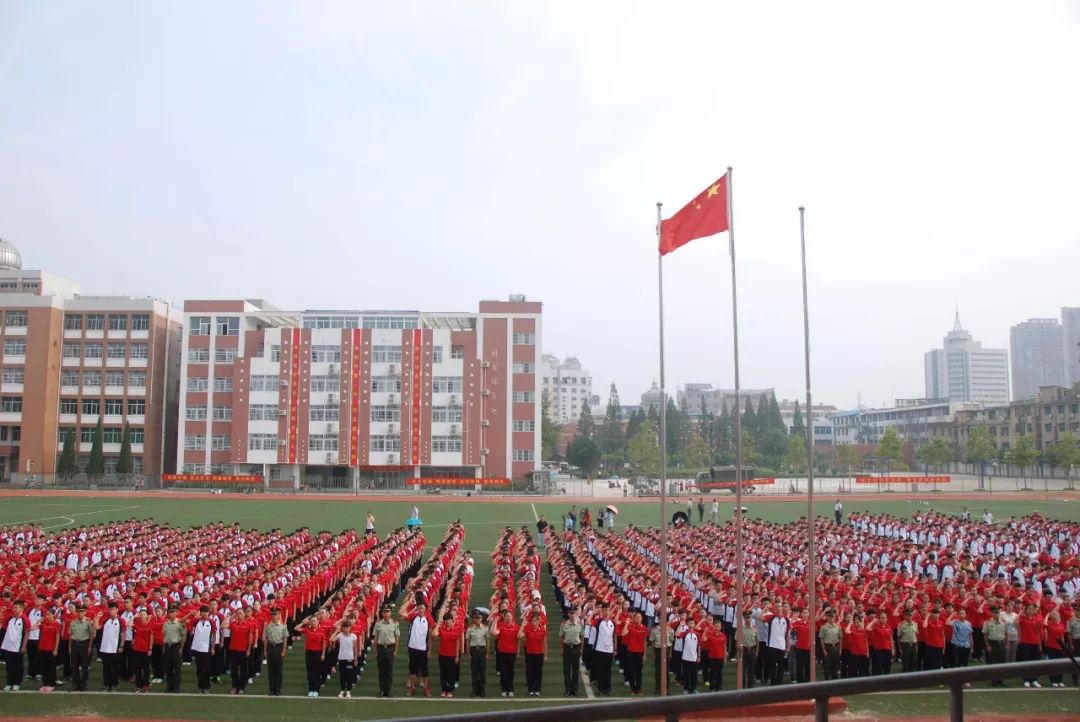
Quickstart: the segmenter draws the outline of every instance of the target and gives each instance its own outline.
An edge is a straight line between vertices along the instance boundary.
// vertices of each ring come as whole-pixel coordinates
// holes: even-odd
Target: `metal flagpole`
[[[659,321],[659,384],[661,394],[659,416],[660,426],[659,435],[660,485],[660,602],[657,616],[660,627],[660,695],[667,696],[667,667],[668,653],[667,644],[669,628],[667,623],[668,565],[667,532],[667,502],[666,403],[664,349],[663,269],[662,264],[663,255],[658,252],[661,239],[662,203],[657,201],[657,225]]]
[[[737,688],[741,689],[743,685],[743,665],[742,624],[741,617],[744,607],[744,556],[742,532],[743,511],[742,502],[742,442],[738,336],[738,324],[735,245],[733,209],[733,169],[729,166],[727,170],[727,205],[729,232],[729,252],[731,268],[731,277],[733,328],[734,376],[735,397],[734,404],[736,464],[735,474],[736,480],[736,507],[735,514],[736,536],[736,614]]]
[[[809,622],[810,651],[809,656],[809,681],[814,682],[816,678],[816,616],[817,612],[816,597],[816,518],[814,506],[814,450],[812,400],[810,366],[810,347],[805,237],[804,206],[799,206],[804,328],[804,346],[806,401],[806,439],[808,470],[807,518],[808,530],[808,563],[806,572],[809,594],[808,606],[810,611]]]

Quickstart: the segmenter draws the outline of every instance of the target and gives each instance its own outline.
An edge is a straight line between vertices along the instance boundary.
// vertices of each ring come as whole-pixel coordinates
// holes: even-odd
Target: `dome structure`
[[[22,260],[20,252],[10,243],[0,238],[0,270],[22,270]]]

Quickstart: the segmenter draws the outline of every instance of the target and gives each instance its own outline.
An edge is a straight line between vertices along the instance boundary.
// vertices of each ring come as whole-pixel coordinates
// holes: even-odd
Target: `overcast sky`
[[[672,212],[734,165],[742,383],[792,397],[803,388],[797,206],[806,204],[815,399],[843,407],[923,394],[922,355],[950,329],[956,300],[965,326],[988,346],[1007,347],[1009,325],[1080,303],[1080,1],[1061,0],[941,2],[417,2],[67,2],[3,0],[0,4],[0,235],[20,248],[26,268],[43,268],[80,282],[83,292],[160,296],[180,305],[185,298],[262,297],[282,308],[407,308],[474,311],[478,300],[520,293],[544,302],[543,351],[580,356],[602,397],[613,381],[629,404],[657,377],[656,200]],[[665,260],[668,387],[696,381],[732,386],[731,309],[726,236],[693,242]]]

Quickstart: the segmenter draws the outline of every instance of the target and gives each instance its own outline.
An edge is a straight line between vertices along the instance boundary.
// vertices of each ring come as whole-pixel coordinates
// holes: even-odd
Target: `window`
[[[144,429],[130,428],[130,441],[132,445],[145,443],[145,433]]]
[[[121,415],[123,412],[123,401],[120,399],[106,399],[104,403],[105,411],[105,415]]]
[[[253,404],[249,406],[249,421],[277,421],[279,414],[278,406],[267,404]]]
[[[185,410],[185,416],[186,420],[199,421],[205,420],[207,417],[207,406],[187,406]]]
[[[7,311],[5,315],[5,325],[8,327],[27,327],[28,315],[27,311]]]
[[[82,376],[82,385],[85,387],[96,389],[100,388],[102,380],[102,375],[100,371],[83,371]]]
[[[68,433],[72,434],[74,443],[76,429],[72,427],[59,427],[58,430],[58,441],[62,443],[66,440]]]
[[[109,343],[107,346],[107,354],[109,359],[124,359],[126,356],[126,345],[123,343]]]
[[[233,388],[233,379],[230,377],[214,377],[214,392],[232,392]]]
[[[188,378],[187,389],[189,391],[200,392],[204,392],[208,391],[208,381],[207,377],[197,377],[193,376]]]
[[[515,432],[533,432],[535,429],[535,422],[531,420],[514,420],[512,423],[512,430]]]
[[[84,359],[102,359],[104,349],[102,344],[98,343],[88,343],[84,345],[83,352]]]
[[[311,392],[337,392],[340,388],[340,379],[336,376],[311,376]]]
[[[372,392],[400,392],[401,388],[401,381],[400,377],[394,376],[382,376],[378,377],[372,377]]]
[[[23,384],[25,376],[23,368],[4,368],[2,372],[2,383],[7,384]]]
[[[94,441],[95,427],[91,426],[82,427],[80,431],[80,443],[90,444]]]
[[[211,451],[228,451],[231,446],[231,436],[228,434],[213,434],[211,438]]]
[[[188,357],[188,363],[208,363],[209,359],[209,348],[189,348]]]
[[[280,362],[281,354],[281,345],[271,345],[271,362]]]
[[[464,359],[464,345],[453,345],[451,348],[451,359]]]
[[[150,318],[148,314],[134,314],[131,318],[131,329],[137,331],[144,331],[149,330],[150,322]]]
[[[108,326],[109,330],[127,330],[128,318],[126,315],[122,315],[110,314],[108,317]]]
[[[311,350],[312,362],[316,363],[323,362],[340,362],[341,354],[340,346],[322,345],[312,345]]]
[[[205,435],[195,434],[190,435],[186,435],[184,445],[185,450],[205,450],[206,443],[206,439]]]
[[[339,445],[339,440],[337,435],[325,434],[317,434],[308,436],[308,447],[309,451],[327,451],[334,452],[338,451]]]
[[[401,349],[400,346],[373,346],[373,362],[380,363],[400,363],[402,359]]]
[[[132,343],[130,346],[130,359],[147,359],[149,350],[148,344],[144,343]]]
[[[3,397],[0,401],[0,412],[7,413],[21,413],[22,409],[22,397]]]
[[[280,380],[279,376],[275,375],[252,375],[250,378],[250,391],[268,391],[275,392],[279,390]]]
[[[60,401],[60,414],[78,414],[78,399],[72,398],[62,398]]]
[[[339,421],[339,407],[336,405],[311,405],[309,408],[309,418],[311,422],[332,421]]]
[[[207,472],[207,468],[204,464],[190,463],[185,463],[182,468],[182,472],[186,474],[202,474]]]
[[[78,386],[80,382],[80,376],[78,371],[68,371],[66,370],[61,372],[61,386],[68,387]]]
[[[231,363],[235,362],[237,355],[237,348],[217,348],[215,351],[215,363]]]
[[[98,415],[100,412],[100,401],[96,399],[84,399],[82,402],[82,414],[87,415]]]
[[[87,314],[85,318],[86,326],[86,330],[104,330],[105,326],[105,316],[102,314]]]
[[[400,407],[395,405],[389,406],[372,406],[370,410],[370,420],[373,422],[400,422],[401,412]]]
[[[316,316],[312,317],[305,317],[303,321],[303,327],[311,329],[342,328],[357,328],[359,324],[359,317],[355,316]]]
[[[142,371],[132,371],[128,373],[128,388],[145,388],[146,384],[146,373]]]
[[[18,284],[13,281],[0,281],[0,291],[14,291],[18,289]]]
[[[62,358],[81,358],[81,346],[77,344],[73,344],[65,343],[62,348]],[[5,354],[6,352],[6,344],[5,346]]]
[[[400,437],[387,435],[371,435],[369,441],[369,450],[372,452],[400,452]]]
[[[114,387],[123,387],[124,383],[124,373],[121,371],[110,371],[106,373],[106,381],[104,385]]]
[[[189,335],[194,336],[209,336],[211,328],[211,319],[207,316],[195,316],[190,318],[190,326]]]
[[[432,423],[460,423],[462,420],[462,408],[459,406],[432,406]]]
[[[512,366],[512,373],[535,373],[535,364],[531,363],[514,363]]]
[[[26,341],[23,339],[6,339],[4,342],[4,356],[26,356]]]
[[[276,434],[249,434],[248,439],[248,447],[250,451],[277,451],[278,441]]]
[[[461,437],[439,436],[433,436],[431,440],[431,451],[434,453],[460,453],[462,449]]]
[[[418,319],[414,317],[388,316],[367,316],[362,318],[362,328],[369,329],[414,329],[418,328]]]
[[[432,354],[433,356],[433,363],[442,363],[443,359],[443,347],[439,346],[434,346]]]
[[[529,450],[515,449],[512,453],[512,461],[534,461],[534,451],[530,449]]]
[[[83,323],[83,317],[79,314],[65,314],[64,323],[64,330],[81,330]]]
[[[105,427],[103,430],[103,443],[110,444],[120,444],[122,439],[122,432],[121,428],[115,427]]]
[[[239,336],[239,317],[217,317],[215,325],[216,336]]]
[[[213,409],[213,421],[232,421],[232,406],[215,406]]]
[[[534,392],[528,391],[513,391],[513,402],[518,403],[530,403],[535,401],[535,396]]]
[[[432,384],[432,393],[461,393],[462,389],[462,377],[456,376],[452,377],[446,376],[434,376]]]
[[[530,333],[512,333],[512,341],[513,345],[535,345],[535,335]]]

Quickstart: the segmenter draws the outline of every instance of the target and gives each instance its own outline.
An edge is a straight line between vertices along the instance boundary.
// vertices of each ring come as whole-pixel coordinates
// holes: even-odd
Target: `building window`
[[[2,384],[23,384],[25,379],[24,368],[13,367],[11,368],[4,368],[2,372]]]
[[[464,345],[452,345],[451,350],[451,359],[464,359]]]
[[[308,329],[349,328],[357,328],[359,324],[359,317],[355,316],[316,316],[312,317],[305,317],[303,321],[303,327]]]
[[[228,451],[231,446],[231,436],[228,434],[213,434],[211,438],[211,451]]]
[[[443,359],[443,347],[439,346],[434,346],[432,352],[432,363],[442,363]]]
[[[278,440],[276,434],[249,434],[248,439],[248,447],[250,451],[276,451],[278,446]]]
[[[122,430],[118,427],[105,427],[103,430],[103,443],[108,444],[120,444],[122,440]]]
[[[401,380],[399,376],[380,376],[378,377],[372,377],[372,383],[371,392],[400,392],[401,388]]]
[[[309,419],[313,422],[327,422],[339,420],[339,407],[336,405],[311,405],[309,408]]]
[[[400,452],[400,437],[395,435],[372,435],[369,439],[369,450],[372,452]]]
[[[193,316],[190,320],[189,336],[209,336],[211,329],[211,319],[207,316]]]
[[[513,345],[535,345],[535,335],[530,333],[512,333],[512,341]]]
[[[263,404],[253,404],[249,406],[249,421],[275,421],[279,418],[279,413],[277,405]]]
[[[534,461],[534,451],[531,449],[514,449],[512,453],[512,461]]]
[[[535,396],[534,392],[528,391],[513,391],[513,402],[518,403],[530,403],[535,401]]]
[[[187,406],[185,410],[185,416],[186,420],[195,421],[204,421],[207,417],[207,406]]]
[[[89,359],[101,359],[103,356],[104,349],[102,344],[98,343],[88,343],[84,345],[83,354],[84,358]]]
[[[26,356],[26,341],[23,339],[6,339],[4,342],[4,356]]]
[[[401,346],[381,346],[377,345],[372,347],[372,360],[376,363],[400,363],[402,359]]]
[[[433,436],[431,440],[431,451],[434,453],[460,453],[462,450],[462,442],[461,437],[455,436]]]
[[[190,435],[186,435],[184,445],[185,450],[193,450],[200,451],[205,450],[206,444],[206,439],[205,435],[197,434],[192,434]]]
[[[109,330],[116,330],[127,331],[128,317],[125,315],[120,315],[110,314],[108,320]]]
[[[311,392],[337,392],[340,388],[340,378],[337,376],[311,376]]]
[[[131,359],[148,359],[149,348],[147,343],[132,343],[129,348],[130,356]]]
[[[87,314],[85,318],[86,325],[86,329],[95,331],[104,330],[105,326],[105,316],[102,314]]]
[[[339,445],[339,440],[337,435],[325,434],[316,434],[308,436],[308,451],[327,451],[334,452],[338,451]]]
[[[462,408],[459,406],[432,406],[432,423],[460,423],[462,420]]]
[[[121,371],[110,371],[106,373],[106,380],[105,385],[111,387],[123,387],[124,383],[124,373]]]
[[[280,362],[281,356],[281,345],[271,345],[270,350],[270,360],[273,362]]]
[[[62,358],[81,358],[81,346],[78,344],[74,344],[64,343],[62,349]],[[7,351],[7,348],[5,344],[5,355]]]
[[[340,362],[341,356],[341,350],[340,346],[324,345],[313,345],[311,348],[312,363],[329,362]]]
[[[512,425],[512,430],[515,432],[533,432],[535,429],[535,422],[532,420],[513,420]]]
[[[64,323],[64,330],[81,330],[83,323],[83,317],[79,314],[65,314]]]
[[[72,398],[62,398],[60,401],[60,414],[78,414],[78,399]]]
[[[79,385],[79,371],[72,371],[66,370],[61,372],[61,386],[66,387],[74,387]]]
[[[124,359],[126,356],[126,345],[123,343],[109,343],[107,346],[107,354],[109,359]]]
[[[5,325],[8,327],[26,327],[28,322],[28,315],[27,311],[7,311],[5,315]]]
[[[185,463],[182,468],[182,473],[187,474],[201,474],[206,473],[206,467],[204,464],[192,463]]]
[[[188,391],[199,392],[204,392],[208,391],[208,377],[203,377],[192,376],[188,378],[187,389]]]
[[[401,412],[400,406],[394,405],[388,406],[384,405],[372,406],[370,409],[370,421],[375,422],[400,422]]]
[[[148,314],[134,314],[131,318],[131,329],[137,331],[144,331],[149,330],[150,322],[150,318]]]
[[[237,348],[217,348],[215,351],[215,363],[231,363],[235,362],[237,355]]]
[[[138,428],[129,428],[130,437],[130,441],[132,445],[145,443],[145,433],[144,429]]]
[[[213,421],[231,421],[233,416],[232,413],[233,410],[231,406],[215,406],[213,409]]]
[[[418,319],[414,317],[388,316],[368,316],[362,318],[362,328],[369,329],[414,329],[418,328]]]
[[[21,413],[22,409],[22,397],[4,397],[0,399],[0,412],[7,413]]]
[[[233,381],[232,377],[214,377],[214,392],[226,392],[224,393],[232,392],[233,388]]]
[[[142,371],[132,371],[128,373],[128,388],[145,388],[146,384],[146,373]]]
[[[512,366],[512,373],[535,373],[535,364],[531,363],[514,363]]]
[[[120,416],[123,412],[123,401],[120,399],[106,399],[104,403],[105,411],[105,415],[114,416]]]
[[[265,391],[276,392],[279,390],[280,380],[279,376],[275,375],[251,375],[249,385],[250,391]]]
[[[208,363],[209,359],[209,348],[189,348],[188,355],[188,363]]]
[[[87,426],[80,429],[80,443],[87,444],[93,443],[95,431],[95,426]]]
[[[216,336],[239,336],[239,317],[217,317],[215,325]]]
[[[432,384],[432,393],[461,393],[462,389],[462,377],[456,376],[452,377],[448,376],[434,376]]]
[[[82,372],[82,386],[88,388],[96,390],[100,388],[102,380],[102,375],[100,371],[94,371],[88,370]]]
[[[58,430],[58,442],[62,443],[66,440],[68,433],[72,434],[74,443],[76,429],[72,427],[59,427]]]
[[[100,412],[100,401],[96,399],[83,399],[82,404],[82,415],[98,415]]]

